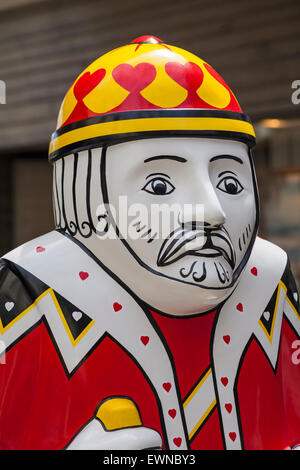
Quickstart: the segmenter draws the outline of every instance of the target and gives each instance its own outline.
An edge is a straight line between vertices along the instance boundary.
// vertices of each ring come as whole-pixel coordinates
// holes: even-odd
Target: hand
[[[162,442],[160,434],[156,431],[150,428],[143,426],[137,405],[130,398],[120,397],[111,397],[101,402],[95,411],[94,417],[74,436],[67,446],[65,450],[134,450],[157,449],[162,449]]]
[[[149,428],[141,426],[115,430],[113,431],[106,431],[98,418],[94,418],[75,436],[65,450],[133,450],[156,449],[162,449],[162,441],[159,433]]]

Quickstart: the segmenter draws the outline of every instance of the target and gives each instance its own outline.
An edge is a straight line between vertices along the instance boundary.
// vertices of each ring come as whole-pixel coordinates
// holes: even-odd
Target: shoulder
[[[275,264],[279,262],[287,262],[287,253],[281,248],[277,245],[260,237],[257,237],[254,246],[254,251],[256,256],[260,256],[262,257],[271,264],[273,263]]]
[[[41,315],[37,306],[38,300],[47,289],[47,285],[24,268],[21,261],[26,256],[32,256],[26,248],[27,243],[16,248],[3,256],[0,260],[0,339],[6,350],[10,347],[29,330],[40,321]],[[40,248],[39,239],[35,239],[35,245]]]
[[[282,249],[278,246],[272,243],[260,238],[258,236],[254,246],[254,258],[262,260],[266,270],[274,276],[274,275],[278,278],[278,282],[281,282],[285,287],[290,297],[291,294],[296,300],[298,297],[297,292],[297,288],[295,280],[292,272],[291,267],[290,261],[287,253]]]
[[[261,261],[265,272],[265,277],[274,279],[274,286],[273,293],[265,310],[268,314],[267,321],[265,313],[261,316],[260,323],[266,331],[269,327],[269,339],[271,333],[274,329],[277,319],[281,319],[281,312],[285,313],[285,318],[298,336],[300,336],[300,308],[299,295],[294,277],[291,268],[290,262],[286,252],[274,244],[258,238],[255,244],[255,257]],[[263,288],[267,280],[264,279],[261,284]]]
[[[23,261],[36,259],[39,264],[42,260],[42,254],[47,250],[54,248],[56,251],[65,238],[56,231],[52,231],[29,241],[15,248],[9,252],[2,256],[3,259],[11,261],[16,264],[22,265]]]
[[[44,290],[44,286],[40,283],[35,281],[32,277],[28,276],[13,263],[5,259],[0,259],[0,343],[1,347],[0,354],[7,352],[17,341],[35,325],[40,321],[40,313],[36,307],[36,300]]]
[[[26,308],[40,295],[47,289],[47,286],[39,279],[26,269],[26,266],[23,262],[24,259],[33,258],[43,251],[44,249],[41,243],[40,243],[45,235],[17,247],[0,258],[0,302],[4,299],[18,299],[19,309]]]
[[[265,275],[280,279],[282,276],[287,266],[288,262],[288,255],[283,249],[276,245],[264,239],[257,237],[253,247],[253,249],[250,260],[253,264],[258,260],[263,267]]]
[[[9,348],[27,333],[41,322],[45,323],[49,331],[57,344],[69,344],[71,349],[76,346],[90,329],[94,322],[84,310],[74,304],[72,295],[67,295],[63,288],[63,284],[66,278],[68,283],[67,273],[74,259],[74,251],[75,243],[68,241],[66,237],[57,232],[50,233],[28,242],[5,255],[0,261],[0,340]],[[76,286],[70,283],[72,294],[76,291]]]

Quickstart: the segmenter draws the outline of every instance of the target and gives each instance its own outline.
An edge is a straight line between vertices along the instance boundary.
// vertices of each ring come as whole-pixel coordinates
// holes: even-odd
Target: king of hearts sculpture
[[[0,449],[292,449],[300,442],[300,367],[296,352],[300,330],[299,298],[286,253],[276,246],[258,237],[258,194],[251,152],[255,142],[255,134],[249,118],[244,114],[230,88],[211,66],[193,54],[151,36],[143,36],[100,57],[83,72],[67,92],[59,113],[57,128],[51,139],[49,157],[53,165],[53,195],[56,229],[11,251],[2,258],[0,268],[0,329],[3,354],[0,366]]]

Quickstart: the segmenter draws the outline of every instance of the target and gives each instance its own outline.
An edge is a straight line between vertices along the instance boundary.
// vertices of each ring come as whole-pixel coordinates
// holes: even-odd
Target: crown
[[[230,88],[210,65],[195,55],[180,48],[166,44],[155,36],[142,36],[135,39],[129,44],[106,53],[84,70],[67,92],[60,109],[56,129],[50,143],[49,154],[50,160],[58,158],[66,154],[89,148],[130,140],[161,136],[181,136],[226,138],[243,141],[250,146],[255,145],[255,133],[249,118],[243,113],[237,100]]]

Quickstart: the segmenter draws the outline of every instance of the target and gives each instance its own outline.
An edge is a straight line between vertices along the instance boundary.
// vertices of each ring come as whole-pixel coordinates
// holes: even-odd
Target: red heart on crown
[[[140,63],[133,67],[132,65],[125,63],[119,65],[113,70],[112,75],[114,79],[120,86],[128,91],[133,92],[138,92],[142,90],[152,83],[156,76],[156,70],[153,64],[147,63]]]
[[[121,310],[122,309],[122,305],[117,302],[116,301],[113,305],[113,308],[115,312],[117,312]]]
[[[234,442],[236,439],[236,433],[234,432],[230,432],[229,435],[230,439]]]
[[[241,303],[239,303],[236,305],[236,309],[241,312],[243,312],[243,304]]]
[[[46,251],[45,250],[45,248],[41,246],[37,246],[39,247],[36,247],[36,252],[39,253]]]
[[[73,91],[75,96],[78,101],[82,101],[103,79],[106,73],[105,69],[99,69],[93,73],[87,72],[82,75],[77,81],[74,86]]]
[[[188,62],[183,65],[177,62],[168,62],[165,66],[166,73],[176,82],[180,85],[185,89],[188,90],[188,89],[196,91],[202,83],[204,75],[202,69],[196,64],[192,62]]]
[[[83,280],[87,279],[89,276],[90,275],[86,272],[82,271],[79,272],[79,277]]]

